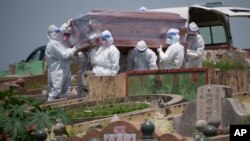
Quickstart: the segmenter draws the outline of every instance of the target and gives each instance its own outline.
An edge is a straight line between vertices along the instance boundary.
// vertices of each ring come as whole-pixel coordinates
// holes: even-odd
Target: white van
[[[151,11],[169,12],[176,13],[183,17],[187,19],[188,23],[193,22],[197,23],[200,28],[199,33],[203,36],[205,43],[205,50],[225,50],[233,48],[239,49],[243,49],[249,52],[250,50],[250,37],[249,39],[250,31],[250,8],[232,7],[224,5],[220,2],[216,2],[214,3],[209,3],[198,5],[193,5],[189,7],[179,7],[173,8],[155,9]]]

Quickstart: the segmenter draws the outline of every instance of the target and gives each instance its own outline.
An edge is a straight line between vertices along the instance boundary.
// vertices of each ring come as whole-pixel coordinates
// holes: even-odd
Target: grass
[[[110,104],[97,106],[91,107],[85,107],[74,109],[67,111],[67,113],[70,117],[71,118],[86,118],[99,117],[112,115],[117,114],[125,113],[138,110],[141,110],[149,107],[151,105],[144,103],[120,103],[116,104]]]

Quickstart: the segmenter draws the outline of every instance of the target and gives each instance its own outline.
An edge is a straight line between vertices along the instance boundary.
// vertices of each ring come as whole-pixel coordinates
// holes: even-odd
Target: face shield
[[[136,51],[142,54],[143,53],[148,49],[146,47],[144,50],[140,50],[137,48],[136,47]]]
[[[48,34],[49,38],[55,40],[59,40],[59,35],[61,31],[60,30],[56,25],[53,24],[49,26],[48,29]]]
[[[58,29],[54,31],[49,34],[49,36],[52,38],[50,39],[58,40],[59,42],[61,33],[60,29]]]
[[[171,45],[173,44],[173,37],[177,35],[177,33],[173,32],[168,32],[167,35],[166,44]]]
[[[102,46],[103,46],[107,47],[113,43],[113,39],[110,32],[106,30],[100,35],[100,37]]]
[[[146,41],[140,40],[142,41],[139,41],[135,47],[136,51],[140,53],[142,53],[146,51],[148,47],[147,46],[145,42]]]
[[[110,35],[103,35],[100,37],[102,46],[103,46],[107,47],[108,45],[108,38],[110,38]]]
[[[172,29],[169,29],[166,35],[167,39],[166,37],[166,44],[171,45],[177,42],[178,42],[180,37],[179,36],[179,30],[174,28],[170,28]]]
[[[192,22],[188,25],[188,31],[187,32],[189,36],[193,36],[197,35],[199,28],[196,23]]]
[[[193,32],[195,31],[188,30],[187,32],[188,36],[193,36],[197,35],[198,32]]]

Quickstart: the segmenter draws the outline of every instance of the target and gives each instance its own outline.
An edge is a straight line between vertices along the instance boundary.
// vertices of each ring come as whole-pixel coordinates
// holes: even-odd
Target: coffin
[[[165,47],[166,33],[170,28],[176,28],[181,30],[181,37],[183,37],[185,30],[186,19],[183,18],[176,14],[164,12],[154,12],[124,11],[99,10],[94,10],[84,15],[80,16],[76,18],[71,21],[71,25],[73,30],[73,34],[74,40],[80,47],[85,48],[95,46],[99,46],[98,41],[100,40],[94,37],[101,34],[105,29],[110,30],[113,36],[115,46],[117,46],[119,50],[127,50],[130,48],[135,46],[138,41],[143,40],[146,42],[149,48],[157,48],[161,44]]]

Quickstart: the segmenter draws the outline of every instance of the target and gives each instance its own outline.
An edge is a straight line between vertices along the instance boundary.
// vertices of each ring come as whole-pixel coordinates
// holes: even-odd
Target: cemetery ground
[[[72,93],[66,97],[52,102],[47,102],[47,75],[42,75],[19,77],[14,76],[10,77],[1,78],[0,82],[1,98],[1,113],[5,113],[0,116],[1,132],[1,139],[27,140],[28,136],[34,139],[34,135],[38,133],[38,136],[45,135],[44,140],[105,140],[105,141],[122,139],[132,141],[136,140],[151,139],[162,141],[168,140],[179,141],[207,138],[211,140],[216,140],[225,141],[229,140],[229,129],[231,124],[249,124],[250,120],[250,97],[248,69],[227,69],[233,66],[223,64],[221,69],[209,68],[200,68],[168,70],[146,71],[136,71],[121,73],[114,77],[97,77],[90,73],[85,75],[84,79],[84,83],[88,87],[87,96],[83,98],[77,98],[76,93],[76,83],[73,78],[73,86]],[[71,119],[71,124],[67,123],[67,111],[79,109],[84,108],[81,112],[87,114],[87,117],[78,117]],[[148,106],[123,113],[120,112],[124,110],[117,105],[122,103],[131,105],[137,103]],[[101,112],[96,112],[97,116],[93,117],[89,116],[95,113],[94,107],[100,108],[104,105],[116,109],[106,110],[101,110],[107,115],[100,115]],[[19,94],[16,96],[7,96],[14,93]],[[111,111],[118,111],[116,113],[107,114]],[[26,121],[33,124],[27,124],[20,121]],[[125,106],[126,111],[130,106]],[[36,99],[36,102],[28,98]]]

